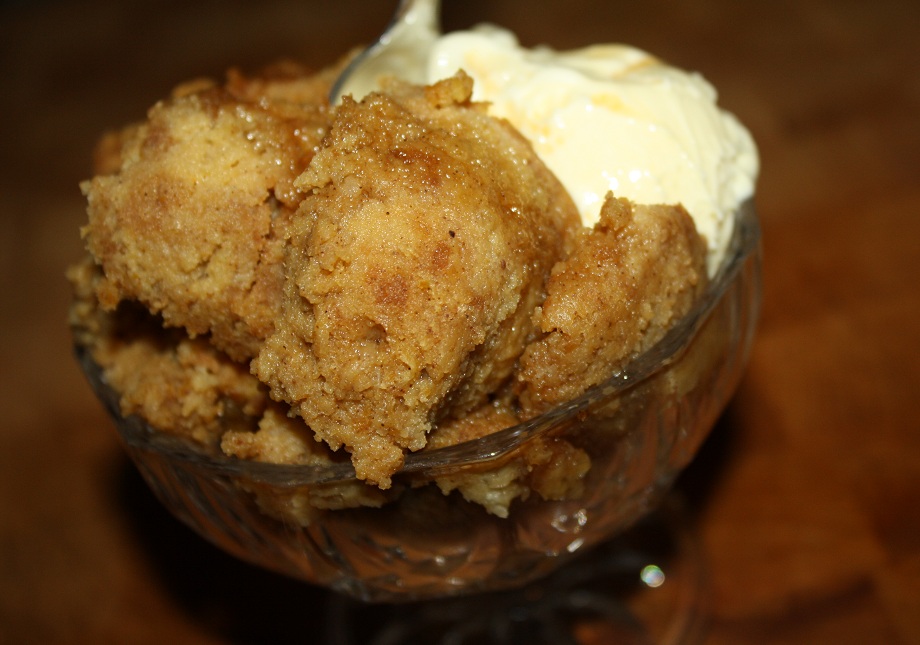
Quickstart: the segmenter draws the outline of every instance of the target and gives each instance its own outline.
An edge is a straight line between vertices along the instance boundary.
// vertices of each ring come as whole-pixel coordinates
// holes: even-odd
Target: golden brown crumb
[[[68,272],[76,296],[70,312],[70,321],[77,342],[91,351],[94,360],[100,365],[107,383],[119,393],[122,415],[137,415],[161,431],[188,437],[204,445],[214,447],[222,433],[232,426],[253,426],[270,401],[266,389],[243,365],[233,361],[201,338],[190,339],[176,330],[163,329],[161,320],[131,302],[122,303],[114,312],[102,309],[95,297],[96,285],[101,279],[101,271],[88,260],[71,268]]]
[[[686,312],[705,286],[705,245],[682,207],[636,205],[609,197],[594,230],[582,229],[570,197],[517,131],[470,100],[473,82],[463,74],[425,88],[395,82],[380,93],[330,109],[326,96],[338,67],[314,75],[288,61],[253,77],[231,70],[224,85],[200,79],[178,86],[169,99],[153,107],[146,121],[107,135],[95,151],[96,177],[83,185],[89,204],[89,224],[83,229],[91,256],[68,271],[75,293],[70,319],[77,343],[88,348],[121,398],[122,412],[141,415],[151,426],[216,448],[235,459],[321,467],[351,460],[361,481],[283,488],[246,483],[266,513],[305,525],[327,510],[386,504],[405,492],[404,482],[390,482],[409,450],[442,448],[492,434],[531,418],[601,382],[655,342]],[[434,484],[505,518],[516,500],[579,497],[591,462],[582,439],[539,435],[490,464],[437,474]]]
[[[283,240],[277,230],[302,199],[293,182],[308,164],[326,129],[326,105],[299,102],[304,96],[315,97],[329,82],[325,77],[298,82],[288,77],[247,80],[233,73],[227,87],[198,83],[178,89],[174,97],[151,108],[147,121],[110,138],[97,154],[97,165],[104,172],[81,186],[88,199],[89,224],[83,229],[88,248],[105,270],[105,283],[99,287],[103,307],[114,308],[120,300],[133,299],[162,315],[167,325],[186,328],[192,336],[210,333],[214,345],[239,361],[254,356],[261,342],[272,330],[280,299]]]
[[[405,450],[421,450],[434,420],[449,411],[464,411],[479,405],[508,378],[532,330],[531,311],[542,300],[544,280],[578,222],[572,201],[518,133],[469,102],[473,83],[460,74],[423,91],[413,87],[394,87],[389,94],[373,94],[360,103],[345,98],[323,146],[297,184],[307,195],[292,225],[286,263],[291,273],[281,315],[252,368],[277,399],[287,401],[315,433],[335,449],[344,446],[351,454],[359,477],[386,488],[403,461]]]
[[[504,456],[485,465],[474,466],[437,476],[435,482],[445,494],[457,490],[466,500],[479,504],[495,516],[508,517],[511,503],[516,499],[527,499],[532,491],[544,499],[556,500],[574,497],[581,493],[583,478],[589,469],[591,461],[587,453],[561,438],[541,435],[529,439]],[[506,401],[487,404],[457,419],[452,419],[439,425],[429,438],[428,449],[435,449],[454,445],[484,437],[517,424],[521,420]]]
[[[318,441],[300,419],[290,417],[279,404],[268,407],[259,422],[258,431],[232,430],[223,434],[220,447],[229,456],[261,462],[324,467],[341,461],[326,445]],[[308,524],[315,519],[318,510],[335,510],[358,507],[380,507],[391,497],[379,489],[358,481],[343,484],[300,486],[286,489],[252,484],[250,489],[257,493],[260,505],[274,515],[287,519],[294,518],[301,524]]]
[[[554,268],[547,287],[547,297],[535,316],[544,337],[528,346],[522,357],[518,378],[521,384],[521,402],[527,416],[534,416],[556,405],[573,398],[622,368],[628,360],[657,342],[677,319],[685,314],[705,287],[706,279],[704,242],[697,233],[693,222],[682,206],[638,205],[608,196],[594,229],[580,240],[571,256]]]

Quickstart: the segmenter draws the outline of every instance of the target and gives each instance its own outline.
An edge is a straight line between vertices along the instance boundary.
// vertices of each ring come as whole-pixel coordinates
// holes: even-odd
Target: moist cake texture
[[[454,445],[531,419],[595,386],[657,340],[688,310],[707,284],[706,243],[681,205],[638,205],[609,193],[596,225],[585,227],[564,187],[510,122],[490,115],[488,104],[473,102],[473,81],[462,72],[425,87],[393,81],[381,91],[331,107],[327,93],[343,62],[315,73],[286,62],[250,76],[232,70],[223,83],[195,80],[152,107],[144,121],[105,136],[96,151],[96,176],[81,185],[87,200],[86,257],[67,272],[75,293],[70,319],[76,342],[88,350],[120,397],[122,413],[139,415],[157,430],[186,438],[205,450],[233,458],[277,463],[317,465],[352,461],[358,479],[345,485],[313,488],[305,498],[262,498],[266,511],[307,523],[320,511],[386,504],[420,483],[398,477],[406,453]],[[584,449],[560,437],[541,437],[490,470],[443,474],[430,483],[506,517],[515,499],[577,496],[591,461]]]

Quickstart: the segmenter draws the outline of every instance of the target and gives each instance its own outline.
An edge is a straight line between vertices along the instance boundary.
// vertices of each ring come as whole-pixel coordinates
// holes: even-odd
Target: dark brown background
[[[451,28],[487,19],[517,30],[525,43],[570,47],[598,41],[622,41],[644,47],[683,67],[700,70],[720,89],[722,103],[748,123],[761,147],[763,168],[758,194],[765,244],[765,307],[747,378],[685,481],[712,572],[712,613],[708,643],[920,643],[920,300],[920,81],[920,3],[908,1],[796,0],[742,3],[731,0],[639,1],[448,1],[444,19]],[[309,608],[323,594],[237,563],[198,539],[161,510],[120,454],[112,428],[73,364],[64,320],[68,297],[62,269],[82,252],[77,230],[85,215],[77,183],[88,175],[91,145],[104,128],[133,120],[175,83],[192,76],[219,75],[230,64],[249,69],[284,55],[323,65],[349,44],[369,39],[385,24],[393,3],[372,0],[233,2],[47,2],[0,5],[0,339],[0,643],[114,642],[155,643],[308,642],[297,631],[320,620]]]

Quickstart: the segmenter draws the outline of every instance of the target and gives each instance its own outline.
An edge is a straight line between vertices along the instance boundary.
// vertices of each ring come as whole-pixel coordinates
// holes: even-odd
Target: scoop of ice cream
[[[753,193],[759,162],[755,145],[748,131],[731,115],[717,107],[715,89],[700,76],[671,67],[639,49],[620,45],[598,45],[568,52],[522,48],[513,34],[490,25],[448,34],[437,41],[429,60],[429,81],[452,75],[460,67],[475,80],[473,100],[490,102],[492,115],[506,118],[531,141],[538,154],[569,191],[587,225],[596,223],[607,191],[639,203],[682,204],[692,216],[700,233],[708,240],[708,268],[711,274],[720,262],[731,233],[732,211]]]

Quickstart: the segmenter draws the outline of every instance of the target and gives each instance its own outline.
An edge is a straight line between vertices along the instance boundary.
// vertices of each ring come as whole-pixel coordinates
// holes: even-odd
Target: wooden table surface
[[[908,1],[794,0],[743,4],[731,0],[616,2],[583,0],[478,0],[447,5],[445,20],[451,28],[489,20],[517,30],[524,42],[566,48],[605,40],[640,45],[683,67],[700,70],[720,89],[721,102],[749,125],[760,145],[763,169],[757,197],[764,229],[765,288],[762,320],[749,368],[736,396],[688,474],[686,485],[711,573],[711,613],[706,643],[920,643],[920,205],[920,3]],[[135,120],[177,81],[200,75],[219,75],[231,64],[251,69],[284,55],[323,65],[347,45],[369,39],[384,25],[393,3],[365,0],[261,2],[48,2],[4,3],[0,9],[0,218],[0,339],[0,407],[6,414],[0,427],[0,643],[213,643],[312,642],[300,629],[316,620],[317,590],[242,565],[218,552],[164,513],[119,451],[112,428],[75,366],[64,321],[69,292],[61,273],[82,251],[77,231],[85,215],[77,183],[88,175],[91,144],[105,128]]]

